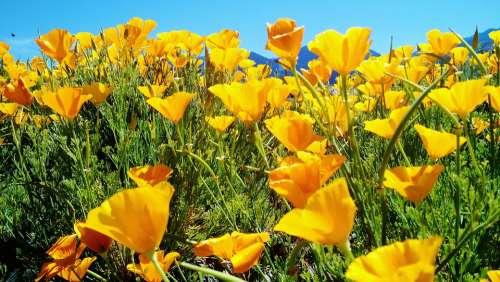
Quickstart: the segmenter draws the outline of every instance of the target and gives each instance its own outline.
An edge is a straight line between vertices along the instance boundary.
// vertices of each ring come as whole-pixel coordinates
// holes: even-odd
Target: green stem
[[[355,259],[352,253],[350,245],[348,238],[344,243],[337,245],[337,246],[345,258],[345,261],[347,265]]]
[[[264,161],[266,166],[266,169],[269,169],[270,166],[266,155],[264,147],[261,133],[257,123],[258,122],[254,122],[254,130],[255,144],[259,153]]]
[[[361,179],[365,179],[364,167],[362,166],[361,159],[356,137],[353,128],[353,122],[350,114],[347,90],[347,78],[346,74],[341,76],[342,81],[341,90],[344,101],[348,125],[348,132],[349,140],[351,144],[351,147],[354,153],[355,164],[359,170],[360,175]]]
[[[300,252],[308,243],[307,241],[303,240],[299,240],[288,257],[286,263],[286,270],[289,272],[292,267],[295,266],[296,263]]]
[[[390,157],[398,139],[413,113],[418,107],[423,100],[437,84],[442,79],[448,74],[449,70],[448,70],[443,74],[423,91],[421,95],[413,102],[410,108],[403,118],[398,126],[385,151],[383,157],[381,166],[379,172],[379,181],[378,185],[379,189],[384,189],[383,188],[383,176],[388,163]],[[382,228],[381,226],[382,234],[382,244],[386,243],[387,218],[388,208],[387,206],[385,192],[382,190]]]
[[[476,61],[480,67],[482,72],[486,75],[488,73],[487,69],[483,63],[479,58],[476,52],[464,38],[452,29],[450,27],[450,30],[461,42],[468,50],[472,56]]]
[[[234,282],[243,282],[246,280],[243,280],[237,277],[224,273],[208,268],[202,267],[188,263],[184,262],[180,262],[179,265],[185,268],[201,273],[213,276],[223,281]]]
[[[440,271],[458,252],[471,237],[482,230],[487,228],[493,225],[497,222],[499,221],[500,211],[500,210],[497,210],[490,219],[479,225],[467,234],[464,234],[456,246],[441,262],[436,269],[436,273]]]
[[[383,157],[381,166],[379,172],[379,188],[383,188],[383,175],[387,166],[390,157],[398,139],[403,130],[410,118],[413,113],[417,108],[423,100],[436,85],[439,81],[447,75],[449,71],[447,71],[441,75],[442,76],[433,82],[433,83],[423,90],[421,95],[413,102],[410,108],[403,118],[398,126],[385,151]]]
[[[403,147],[400,141],[401,140],[398,140],[397,145],[400,152],[402,154],[407,166],[410,167],[411,165],[411,163],[408,157],[405,152]]]
[[[458,243],[459,233],[460,227],[461,207],[461,203],[460,199],[461,195],[460,186],[457,182],[455,189],[456,189],[454,197],[455,213],[456,214],[455,221],[455,228],[454,232],[455,238],[455,242]],[[456,144],[457,148],[456,153],[456,170],[457,178],[459,178],[461,173],[460,156],[459,145],[460,147],[459,139],[460,141],[460,132],[461,132],[460,128],[456,128]]]
[[[163,281],[168,282],[169,280],[164,271],[160,265],[154,252],[153,251],[148,253],[147,254],[148,258],[149,257],[155,268],[158,272],[162,278]]]
[[[88,274],[101,281],[107,282],[107,280],[98,274],[94,272],[89,269],[87,271]]]

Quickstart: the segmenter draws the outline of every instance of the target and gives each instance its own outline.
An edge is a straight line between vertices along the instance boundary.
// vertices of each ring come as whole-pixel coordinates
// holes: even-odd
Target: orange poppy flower
[[[274,229],[315,243],[327,245],[340,245],[346,242],[353,227],[356,209],[354,202],[349,194],[347,184],[344,178],[339,178],[322,188],[313,193],[307,200],[306,205],[302,208],[295,208],[283,216]]]
[[[92,95],[92,98],[89,100],[96,106],[97,106],[104,102],[110,94],[113,88],[102,83],[96,82],[89,85],[86,85],[82,86],[84,95]]]
[[[385,170],[384,175],[385,178],[384,185],[395,190],[406,199],[415,202],[420,202],[429,194],[434,184],[445,167],[439,164],[434,166],[410,167],[398,167]]]
[[[59,29],[54,29],[44,35],[40,36],[40,38],[34,40],[38,45],[44,54],[57,61],[60,63],[71,53],[70,49],[75,39],[67,30]]]
[[[173,171],[174,170],[166,165],[162,164],[157,164],[153,166],[149,165],[134,167],[130,169],[127,173],[130,178],[139,186],[144,186],[148,185],[153,186],[161,182],[166,181],[169,179]]]
[[[265,124],[268,130],[289,150],[293,152],[308,150],[309,146],[316,142],[320,142],[324,140],[324,138],[314,133],[313,128],[314,120],[309,115],[300,113],[293,111],[287,111],[281,116],[276,116],[266,120]]]
[[[74,282],[81,281],[90,266],[96,259],[96,257],[94,257],[79,259],[85,248],[84,244],[77,245],[77,234],[60,237],[57,242],[46,252],[54,260],[43,264],[39,273],[35,280],[35,281],[39,281],[43,279],[47,280],[51,280],[53,277],[58,276],[68,281]]]
[[[166,118],[173,122],[173,123],[177,124],[183,116],[186,109],[189,104],[195,95],[191,93],[185,92],[177,92],[163,99],[162,98],[154,97],[147,100],[147,103],[159,112]]]
[[[263,233],[251,233],[247,234],[234,231],[230,234],[226,234],[217,238],[213,238],[200,242],[193,247],[194,252],[196,256],[211,256],[213,255],[221,258],[230,260],[233,268],[233,273],[242,273],[247,271],[258,263],[260,257],[264,249],[264,243],[270,240],[269,234],[265,232]]]
[[[279,57],[287,61],[288,67],[293,68],[295,67],[297,59],[302,43],[304,32],[304,26],[297,27],[296,22],[294,20],[287,18],[282,18],[277,20],[275,24],[267,24],[267,30],[268,38],[266,46],[266,49],[271,51]]]
[[[41,99],[45,105],[49,107],[58,114],[63,117],[70,119],[74,119],[78,114],[81,108],[84,103],[92,98],[92,95],[86,94],[88,95],[83,95],[83,88],[78,88],[65,87],[57,89],[56,93],[46,91],[41,94]]]
[[[30,92],[28,88],[27,88],[23,79],[21,78],[20,78],[16,81],[8,84],[3,87],[2,91],[2,95],[11,101],[25,106],[31,105],[33,101],[33,97]]]
[[[133,250],[139,253],[146,253],[154,250],[160,243],[166,230],[168,221],[170,201],[174,191],[174,189],[170,184],[163,189],[159,189],[149,186],[132,189],[126,189],[115,194],[99,206],[88,213],[86,223],[86,227],[107,236]]]
[[[327,181],[344,163],[346,157],[339,155],[327,155],[320,157],[311,153],[297,152],[297,157],[288,157],[281,161],[280,166],[269,173],[269,186],[280,195],[284,197],[291,202],[294,207],[301,208],[305,206],[307,199]]]
[[[128,270],[141,276],[145,281],[150,282],[161,282],[162,278],[160,274],[157,270],[148,256],[141,254],[139,257],[139,264],[128,264],[127,267]],[[154,253],[159,264],[164,272],[168,272],[171,266],[174,262],[176,258],[180,256],[180,254],[176,252],[172,252],[165,254],[162,250]]]
[[[98,253],[102,253],[107,252],[112,242],[111,238],[92,229],[88,228],[84,222],[78,222],[74,224],[74,230],[81,242],[90,249]]]

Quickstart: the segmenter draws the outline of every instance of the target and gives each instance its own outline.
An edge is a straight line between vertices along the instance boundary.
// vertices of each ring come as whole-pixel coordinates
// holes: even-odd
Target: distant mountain
[[[500,30],[500,28],[491,28],[479,33],[478,39],[479,44],[478,45],[478,49],[482,51],[491,50],[492,50],[493,46],[493,41],[489,38],[488,34],[493,31]],[[463,38],[470,44],[472,44],[473,39],[474,35],[467,37]]]

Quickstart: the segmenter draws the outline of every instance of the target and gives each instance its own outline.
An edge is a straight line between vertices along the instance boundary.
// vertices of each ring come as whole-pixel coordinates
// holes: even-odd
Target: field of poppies
[[[280,19],[267,25],[267,48],[278,57],[282,72],[250,60],[248,51],[240,47],[239,32],[227,29],[204,36],[185,30],[159,32],[154,21],[135,18],[96,34],[55,29],[35,39],[42,55],[23,62],[12,57],[8,44],[0,43],[0,280],[17,281],[418,281],[500,281],[500,72],[500,30],[489,33],[494,48],[484,51],[476,35],[471,45],[454,31],[431,30],[427,34],[428,41],[414,46],[395,46],[380,56],[370,56],[370,28],[351,27],[343,34],[331,29],[318,34],[309,42],[303,42],[304,28],[291,19]],[[297,69],[298,54],[303,44],[318,57],[308,63],[308,69]]]

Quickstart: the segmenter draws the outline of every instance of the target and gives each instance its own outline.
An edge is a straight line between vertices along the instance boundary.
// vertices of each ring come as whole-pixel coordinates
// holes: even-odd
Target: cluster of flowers
[[[76,68],[89,66],[98,78],[105,72],[134,62],[142,75],[149,77],[152,82],[137,89],[147,97],[147,104],[177,126],[192,100],[199,102],[198,94],[178,91],[176,79],[183,70],[198,72],[203,67],[214,72],[200,74],[199,83],[222,102],[231,115],[206,116],[206,123],[222,134],[236,120],[256,128],[256,142],[263,159],[268,162],[261,140],[257,122],[263,119],[267,129],[287,150],[291,155],[277,160],[278,166],[269,172],[269,186],[293,206],[280,220],[273,229],[321,245],[337,246],[346,259],[352,260],[345,276],[355,281],[434,281],[435,260],[443,239],[438,236],[422,239],[410,239],[377,248],[366,255],[353,258],[348,239],[355,222],[356,206],[349,189],[349,178],[329,179],[345,165],[347,159],[338,147],[333,155],[329,134],[337,139],[348,139],[355,153],[356,142],[352,122],[367,113],[382,109],[390,111],[388,117],[364,121],[364,130],[391,141],[403,130],[401,124],[408,119],[413,108],[411,101],[422,102],[425,108],[438,106],[453,118],[458,129],[478,106],[487,103],[496,111],[500,111],[500,87],[487,85],[490,77],[498,73],[499,52],[472,53],[468,47],[458,47],[461,41],[457,34],[433,30],[427,33],[428,43],[420,44],[416,54],[413,46],[401,46],[384,55],[367,57],[371,43],[369,28],[350,28],[344,35],[331,29],[318,34],[307,46],[318,58],[308,62],[308,69],[296,70],[297,58],[302,44],[304,29],[290,19],[281,19],[267,27],[268,39],[266,48],[278,56],[282,66],[293,75],[282,78],[271,77],[269,66],[255,64],[249,57],[249,52],[239,47],[239,35],[237,31],[225,30],[204,37],[188,31],[159,32],[156,39],[148,39],[148,35],[156,26],[155,21],[133,18],[126,24],[106,29],[96,35],[84,32],[73,35],[65,30],[55,29],[35,40],[42,52],[57,62],[57,66],[50,69],[42,58],[33,58],[28,65],[14,61],[6,44],[0,42],[0,53],[8,78],[0,80],[2,94],[9,102],[0,103],[2,118],[13,117],[19,125],[30,118],[41,128],[50,122],[76,118],[82,106],[89,100],[97,107],[113,92],[113,88],[100,82],[74,87],[57,87],[48,82],[31,91],[40,80],[48,81],[69,76]],[[81,280],[96,257],[80,259],[83,249],[88,248],[98,253],[106,252],[113,240],[140,254],[139,263],[127,265],[129,270],[138,274],[148,281],[160,281],[180,254],[176,252],[166,253],[158,248],[167,229],[170,202],[175,188],[168,182],[173,170],[163,164],[131,168],[129,174],[139,187],[120,191],[88,213],[86,221],[75,223],[75,234],[62,237],[46,253],[54,259],[43,265],[38,280],[59,276],[70,281]],[[468,141],[465,137],[415,124],[414,128],[429,156],[435,163],[431,165],[414,166],[407,160],[407,165],[384,169],[382,186],[394,190],[407,200],[418,203],[426,198],[444,169],[437,161],[453,152]],[[233,273],[244,273],[257,264],[267,241],[271,240],[270,233],[234,233],[192,244],[196,256],[214,256],[230,261]],[[479,79],[458,81],[461,68],[472,66],[484,69],[484,76]],[[36,101],[40,107],[50,107],[56,114],[47,116],[29,114],[29,107]],[[403,81],[418,90],[409,96],[406,91],[390,89],[397,81]],[[473,121],[478,135],[489,126],[499,127],[475,116]],[[217,84],[213,73],[226,75],[231,81]],[[497,49],[500,44],[500,31],[489,34]],[[333,72],[339,75],[335,86],[328,85]],[[498,271],[489,273],[492,280],[498,279]],[[321,129],[323,136],[315,134],[315,125]],[[205,49],[205,60],[199,58]]]

